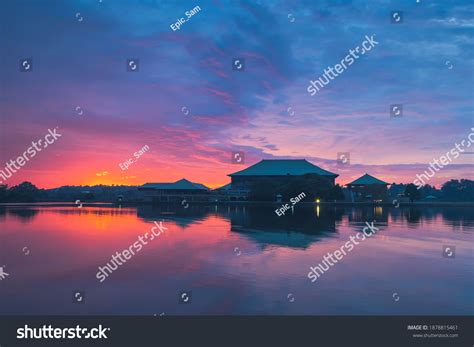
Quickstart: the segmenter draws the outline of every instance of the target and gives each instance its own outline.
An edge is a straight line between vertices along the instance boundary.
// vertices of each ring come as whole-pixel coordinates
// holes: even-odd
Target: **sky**
[[[55,128],[62,136],[31,159],[5,182],[9,187],[27,180],[41,188],[51,188],[67,185],[89,185],[102,184],[137,185],[149,182],[172,182],[183,178],[215,188],[230,182],[228,175],[264,159],[304,159],[339,175],[336,182],[343,185],[367,172],[387,182],[408,183],[427,168],[430,161],[448,152],[473,132],[474,8],[472,1],[436,1],[414,0],[392,1],[154,1],[75,0],[71,1],[7,0],[0,3],[0,170],[27,150],[29,146]],[[307,91],[309,82],[320,77],[328,66],[334,66],[365,39],[366,34],[380,42],[312,97]],[[474,179],[474,154],[462,154],[437,173],[429,182],[438,186],[447,180],[465,178]],[[145,145],[150,149],[124,171],[119,167]],[[197,6],[201,9],[175,31],[169,26]],[[403,104],[403,117],[390,117],[391,104]],[[234,151],[245,152],[244,163],[234,164],[231,159]],[[338,152],[350,152],[348,165],[337,164]],[[30,72],[20,72],[20,62],[26,58],[32,61]],[[127,59],[138,60],[138,71],[127,71]],[[244,70],[233,70],[233,58],[244,61]],[[392,11],[401,11],[401,23],[391,23]],[[474,146],[464,150],[474,152]]]

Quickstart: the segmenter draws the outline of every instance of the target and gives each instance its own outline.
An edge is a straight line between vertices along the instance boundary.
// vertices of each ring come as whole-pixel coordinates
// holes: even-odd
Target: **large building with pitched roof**
[[[231,189],[234,191],[245,191],[250,190],[252,186],[260,181],[261,179],[270,180],[278,184],[286,184],[296,177],[300,177],[304,175],[317,175],[326,179],[333,185],[335,184],[335,180],[338,175],[323,169],[303,159],[293,160],[295,159],[274,159],[270,160],[263,160],[245,169],[228,175],[231,177]]]

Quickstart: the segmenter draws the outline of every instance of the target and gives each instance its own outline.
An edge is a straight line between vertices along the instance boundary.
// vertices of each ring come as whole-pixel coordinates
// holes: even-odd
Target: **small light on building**
[[[320,199],[318,199],[320,198],[316,199],[316,203],[320,204],[318,203],[320,203]]]
[[[382,215],[383,210],[382,206],[376,206],[375,209],[375,215],[380,216]]]

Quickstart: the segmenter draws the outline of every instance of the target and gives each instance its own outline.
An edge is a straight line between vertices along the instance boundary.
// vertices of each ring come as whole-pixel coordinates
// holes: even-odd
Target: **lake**
[[[300,203],[280,217],[274,211],[277,205],[178,205],[125,207],[109,206],[0,206],[0,265],[8,275],[0,283],[0,314],[131,315],[440,315],[470,315],[474,313],[474,268],[473,263],[474,209],[455,207],[351,207],[317,206]],[[310,267],[319,264],[327,252],[335,252],[373,220],[378,232],[362,241],[313,283],[307,277]],[[134,254],[101,282],[96,277],[99,268],[111,261],[112,255],[132,248]],[[152,240],[150,236],[138,251],[136,241],[161,222],[167,229]]]

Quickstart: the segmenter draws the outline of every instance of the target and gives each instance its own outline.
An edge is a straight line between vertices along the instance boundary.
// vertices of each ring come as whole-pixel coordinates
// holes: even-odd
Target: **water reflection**
[[[26,208],[23,207],[19,208],[9,208],[8,210],[8,214],[13,218],[15,218],[24,223],[32,222],[35,217],[39,212],[36,208]],[[0,211],[0,216],[5,214],[7,213],[7,209],[5,208],[1,208]]]
[[[211,216],[222,218],[230,222],[230,230],[243,235],[262,245],[275,245],[302,248],[307,248],[311,243],[316,242],[325,237],[329,237],[338,232],[338,226],[345,220],[349,224],[359,225],[369,221],[375,221],[378,225],[403,224],[416,227],[425,222],[444,222],[455,228],[461,228],[474,225],[474,216],[471,208],[454,208],[438,207],[425,208],[417,207],[401,208],[377,206],[373,207],[354,207],[318,206],[300,204],[293,209],[288,210],[284,216],[278,216],[274,211],[278,206],[271,204],[263,205],[196,205],[184,208],[175,205],[143,206],[137,207],[137,216],[143,220],[150,221],[165,219],[171,220],[183,227],[187,227],[195,223],[203,222]]]
[[[0,314],[152,314],[162,311],[171,314],[472,314],[474,299],[472,248],[474,225],[473,208],[446,208],[344,207],[298,204],[281,217],[274,212],[278,205],[243,205],[190,205],[187,209],[179,205],[124,207],[86,206],[82,208],[60,206],[0,207],[0,264],[5,264],[11,276],[0,287]],[[309,266],[317,264],[326,254],[339,248],[355,233],[362,230],[365,222],[375,221],[381,232],[362,243],[313,285],[307,278]],[[95,278],[98,267],[103,265],[118,251],[126,249],[161,219],[168,230],[158,239],[154,240],[102,283]],[[87,304],[78,306],[71,303],[71,291],[79,288],[87,291]],[[193,290],[193,305],[177,305],[177,295],[184,290]],[[442,246],[446,244],[456,246],[456,257],[450,260],[442,256]],[[404,298],[393,305],[392,294],[396,291]],[[299,298],[289,305],[287,293],[292,293]],[[27,257],[22,250],[25,246],[32,252]],[[42,299],[36,299],[39,291]]]
[[[160,219],[171,219],[185,226],[197,222],[206,220],[210,216],[217,216],[231,221],[232,230],[241,231],[255,229],[262,231],[268,231],[297,232],[314,235],[337,232],[337,223],[341,223],[345,218],[350,223],[363,223],[367,221],[375,221],[380,224],[401,223],[413,224],[441,220],[458,227],[474,226],[473,208],[463,207],[409,207],[399,208],[382,206],[370,207],[346,207],[303,205],[295,206],[294,210],[289,209],[284,216],[279,216],[273,211],[279,206],[270,205],[195,205],[185,209],[171,205],[151,206],[138,206],[137,211],[137,216],[148,221]]]
[[[279,206],[263,204],[259,205],[193,205],[186,208],[179,205],[168,205],[109,208],[97,208],[90,206],[83,208],[57,207],[47,207],[47,213],[57,213],[66,215],[117,216],[121,215],[136,216],[145,221],[153,221],[163,219],[172,220],[182,227],[207,220],[211,215],[231,221],[231,231],[242,232],[257,229],[261,231],[284,232],[296,232],[313,235],[320,235],[337,232],[337,224],[346,218],[349,223],[358,223],[368,221],[374,221],[385,224],[396,223],[404,223],[417,225],[421,223],[440,220],[458,228],[474,225],[474,216],[473,209],[468,207],[407,207],[399,208],[383,206],[367,207],[342,207],[298,204],[293,210],[288,210],[284,216],[278,216],[274,211]],[[0,219],[11,217],[25,223],[34,222],[35,217],[45,208],[40,205],[36,206],[0,206]]]

